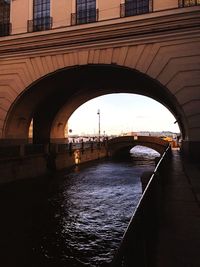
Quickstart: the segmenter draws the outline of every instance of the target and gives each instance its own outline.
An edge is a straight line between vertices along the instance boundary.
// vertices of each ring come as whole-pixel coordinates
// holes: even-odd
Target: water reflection
[[[19,266],[46,267],[56,267],[67,266],[71,267],[94,266],[104,266],[111,261],[114,252],[117,248],[135,207],[141,195],[141,186],[139,177],[143,171],[151,170],[154,166],[154,162],[150,160],[143,160],[136,164],[132,162],[119,162],[105,161],[91,164],[86,166],[82,166],[74,171],[58,173],[49,181],[49,177],[39,178],[35,180],[21,181],[1,187],[1,204],[3,219],[1,222],[1,245],[3,253],[2,266],[7,267]]]
[[[130,150],[131,157],[135,160],[133,161],[146,160],[144,161],[150,160],[154,160],[156,156],[157,157],[160,157],[160,153],[159,153],[154,150],[153,149],[138,145],[134,147]]]

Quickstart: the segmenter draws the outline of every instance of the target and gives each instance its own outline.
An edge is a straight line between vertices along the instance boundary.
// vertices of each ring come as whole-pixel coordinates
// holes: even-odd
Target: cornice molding
[[[23,34],[15,36],[4,37],[0,39],[0,57],[10,57],[24,55],[34,56],[37,54],[55,53],[62,50],[69,51],[79,49],[83,49],[114,46],[121,45],[125,43],[133,43],[137,44],[141,43],[160,42],[164,40],[172,40],[193,36],[200,36],[200,7],[196,7],[192,9],[180,12],[183,9],[159,12],[133,17],[123,18],[123,19],[104,22],[99,22],[92,25],[75,26],[62,29],[55,29],[48,31]]]

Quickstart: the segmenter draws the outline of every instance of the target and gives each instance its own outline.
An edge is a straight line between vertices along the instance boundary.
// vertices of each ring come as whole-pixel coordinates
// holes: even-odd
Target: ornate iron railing
[[[142,14],[149,13],[153,11],[153,0],[149,0],[147,4],[145,3],[144,2],[143,6],[138,5],[137,2],[126,2],[122,4],[120,4],[120,17],[124,17],[137,15]]]
[[[49,30],[52,29],[53,21],[52,17],[40,17],[42,18],[37,18],[32,20],[28,20],[28,32],[32,32],[39,31]]]
[[[12,26],[11,23],[0,23],[0,36],[5,36],[10,35]]]
[[[53,152],[58,153],[67,152],[72,153],[76,150],[80,150],[83,151],[88,149],[92,149],[91,150],[106,146],[105,142],[98,143],[100,142],[81,142],[79,143],[64,143],[56,144],[58,143],[44,144],[24,144],[12,145],[4,144],[0,145],[0,159],[15,158],[16,158],[33,155],[47,154]]]
[[[179,7],[188,7],[193,6],[200,5],[200,0],[179,0]]]
[[[92,12],[85,11],[76,13],[72,13],[71,16],[71,25],[76,25],[90,23],[95,22],[99,20],[99,9],[95,9],[97,10],[92,11],[94,10],[90,11]]]

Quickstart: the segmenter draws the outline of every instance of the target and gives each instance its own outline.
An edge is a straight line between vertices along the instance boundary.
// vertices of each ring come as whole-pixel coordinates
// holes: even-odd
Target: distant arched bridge
[[[130,149],[134,147],[135,146],[139,145],[154,149],[156,151],[161,154],[163,154],[169,144],[167,141],[165,141],[158,137],[144,136],[120,136],[122,137],[118,137],[108,140],[108,153],[110,157],[121,155],[127,155],[128,157]]]

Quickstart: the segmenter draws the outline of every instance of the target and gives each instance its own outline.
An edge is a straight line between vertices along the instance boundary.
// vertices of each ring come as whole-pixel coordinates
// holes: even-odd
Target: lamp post
[[[71,138],[72,129],[69,129],[68,132],[68,142]]]
[[[70,155],[72,152],[72,142],[71,137],[72,136],[68,135],[68,145]],[[72,129],[69,129],[69,134],[73,133],[72,132]],[[69,138],[70,138],[70,139],[69,140]]]
[[[99,146],[100,144],[100,132],[101,134],[100,125],[100,109],[98,109],[97,114],[99,116],[98,127],[98,132]]]

